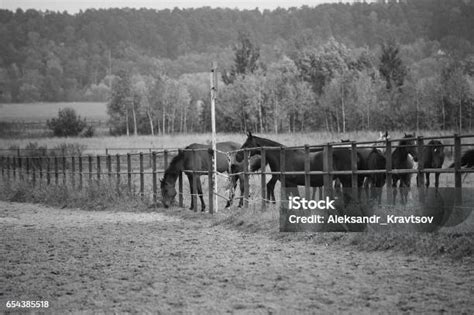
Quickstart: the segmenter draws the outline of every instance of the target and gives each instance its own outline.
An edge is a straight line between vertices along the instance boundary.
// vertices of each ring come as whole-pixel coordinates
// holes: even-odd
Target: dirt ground
[[[211,226],[209,220],[193,220],[176,218],[157,213],[112,212],[108,211],[93,212],[76,209],[59,209],[36,205],[0,202],[1,247],[0,312],[6,312],[5,302],[11,300],[48,300],[50,305],[48,310],[57,313],[68,311],[105,312],[220,313],[287,313],[291,312],[320,313],[359,313],[440,312],[472,314],[474,309],[474,272],[472,264],[445,260],[405,256],[391,252],[360,252],[352,248],[318,245],[311,242],[273,240],[264,235],[243,233],[220,226]]]

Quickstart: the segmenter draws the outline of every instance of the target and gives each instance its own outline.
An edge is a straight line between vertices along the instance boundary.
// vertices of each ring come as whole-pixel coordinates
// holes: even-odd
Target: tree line
[[[71,101],[108,101],[111,129],[115,134],[140,133],[202,132],[210,130],[209,95],[209,69],[212,61],[217,61],[221,72],[217,107],[218,129],[224,131],[302,131],[323,129],[342,132],[356,129],[403,128],[419,129],[432,128],[472,128],[472,112],[474,60],[473,53],[474,4],[469,1],[416,0],[397,4],[329,4],[310,7],[271,10],[201,9],[172,10],[124,9],[88,10],[72,15],[65,12],[15,11],[0,10],[0,102]]]
[[[402,45],[389,41],[374,49],[364,48],[350,48],[333,38],[316,44],[311,41],[280,56],[276,61],[265,63],[260,59],[260,49],[247,32],[241,34],[234,48],[234,62],[227,68],[221,67],[216,113],[217,129],[223,132],[245,132],[249,130],[261,132],[303,132],[315,130],[344,133],[352,130],[419,129],[440,129],[472,130],[474,115],[474,59],[472,55],[462,59],[456,58],[440,48],[437,42],[420,39],[411,44]],[[115,134],[140,133],[144,134],[210,131],[209,73],[182,76],[178,79],[173,79],[165,75],[155,78],[120,72],[112,86],[112,97],[108,108]]]

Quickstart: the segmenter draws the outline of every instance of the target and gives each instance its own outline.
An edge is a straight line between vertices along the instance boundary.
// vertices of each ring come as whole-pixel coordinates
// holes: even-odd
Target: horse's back
[[[217,150],[225,152],[233,151],[238,150],[241,146],[241,145],[235,142],[228,141],[226,142],[222,142],[216,143],[216,146]]]

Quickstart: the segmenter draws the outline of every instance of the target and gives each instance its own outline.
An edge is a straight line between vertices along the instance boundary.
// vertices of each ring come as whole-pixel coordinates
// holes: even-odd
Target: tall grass
[[[14,145],[22,148],[31,142],[36,142],[41,146],[55,146],[65,143],[74,143],[82,145],[86,147],[87,153],[103,153],[106,148],[123,148],[127,149],[140,148],[154,148],[158,149],[177,148],[183,148],[188,145],[194,143],[210,143],[211,139],[211,134],[207,133],[195,133],[193,134],[182,134],[162,135],[152,136],[148,135],[142,136],[119,137],[105,136],[89,138],[79,138],[75,137],[67,138],[34,138],[12,139],[0,139],[0,148],[7,148]],[[344,134],[340,134],[324,132],[292,133],[275,134],[271,133],[257,134],[256,135],[274,140],[288,146],[292,146],[308,144],[312,145],[321,144],[329,142],[337,142],[343,139],[350,139],[356,141],[373,141],[379,138],[379,133],[375,131],[355,131]],[[246,135],[242,133],[219,133],[217,136],[217,141],[233,141],[238,143],[242,143],[246,140]],[[453,131],[423,131],[418,135],[429,136],[453,135]],[[394,131],[390,133],[392,138],[399,138],[403,136],[403,132]]]

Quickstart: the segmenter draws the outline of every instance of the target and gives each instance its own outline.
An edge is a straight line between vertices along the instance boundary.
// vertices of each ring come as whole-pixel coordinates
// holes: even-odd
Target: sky
[[[126,7],[137,8],[151,8],[160,10],[168,8],[172,9],[176,7],[181,8],[196,8],[206,6],[214,8],[216,7],[246,9],[254,9],[258,7],[260,10],[267,9],[274,9],[278,7],[286,8],[293,7],[300,7],[303,5],[314,6],[323,3],[339,2],[336,0],[244,0],[55,0],[0,0],[0,8],[14,11],[18,8],[25,10],[30,8],[40,10],[61,11],[67,11],[72,14],[90,8],[122,8]],[[345,0],[349,2],[352,0]]]

